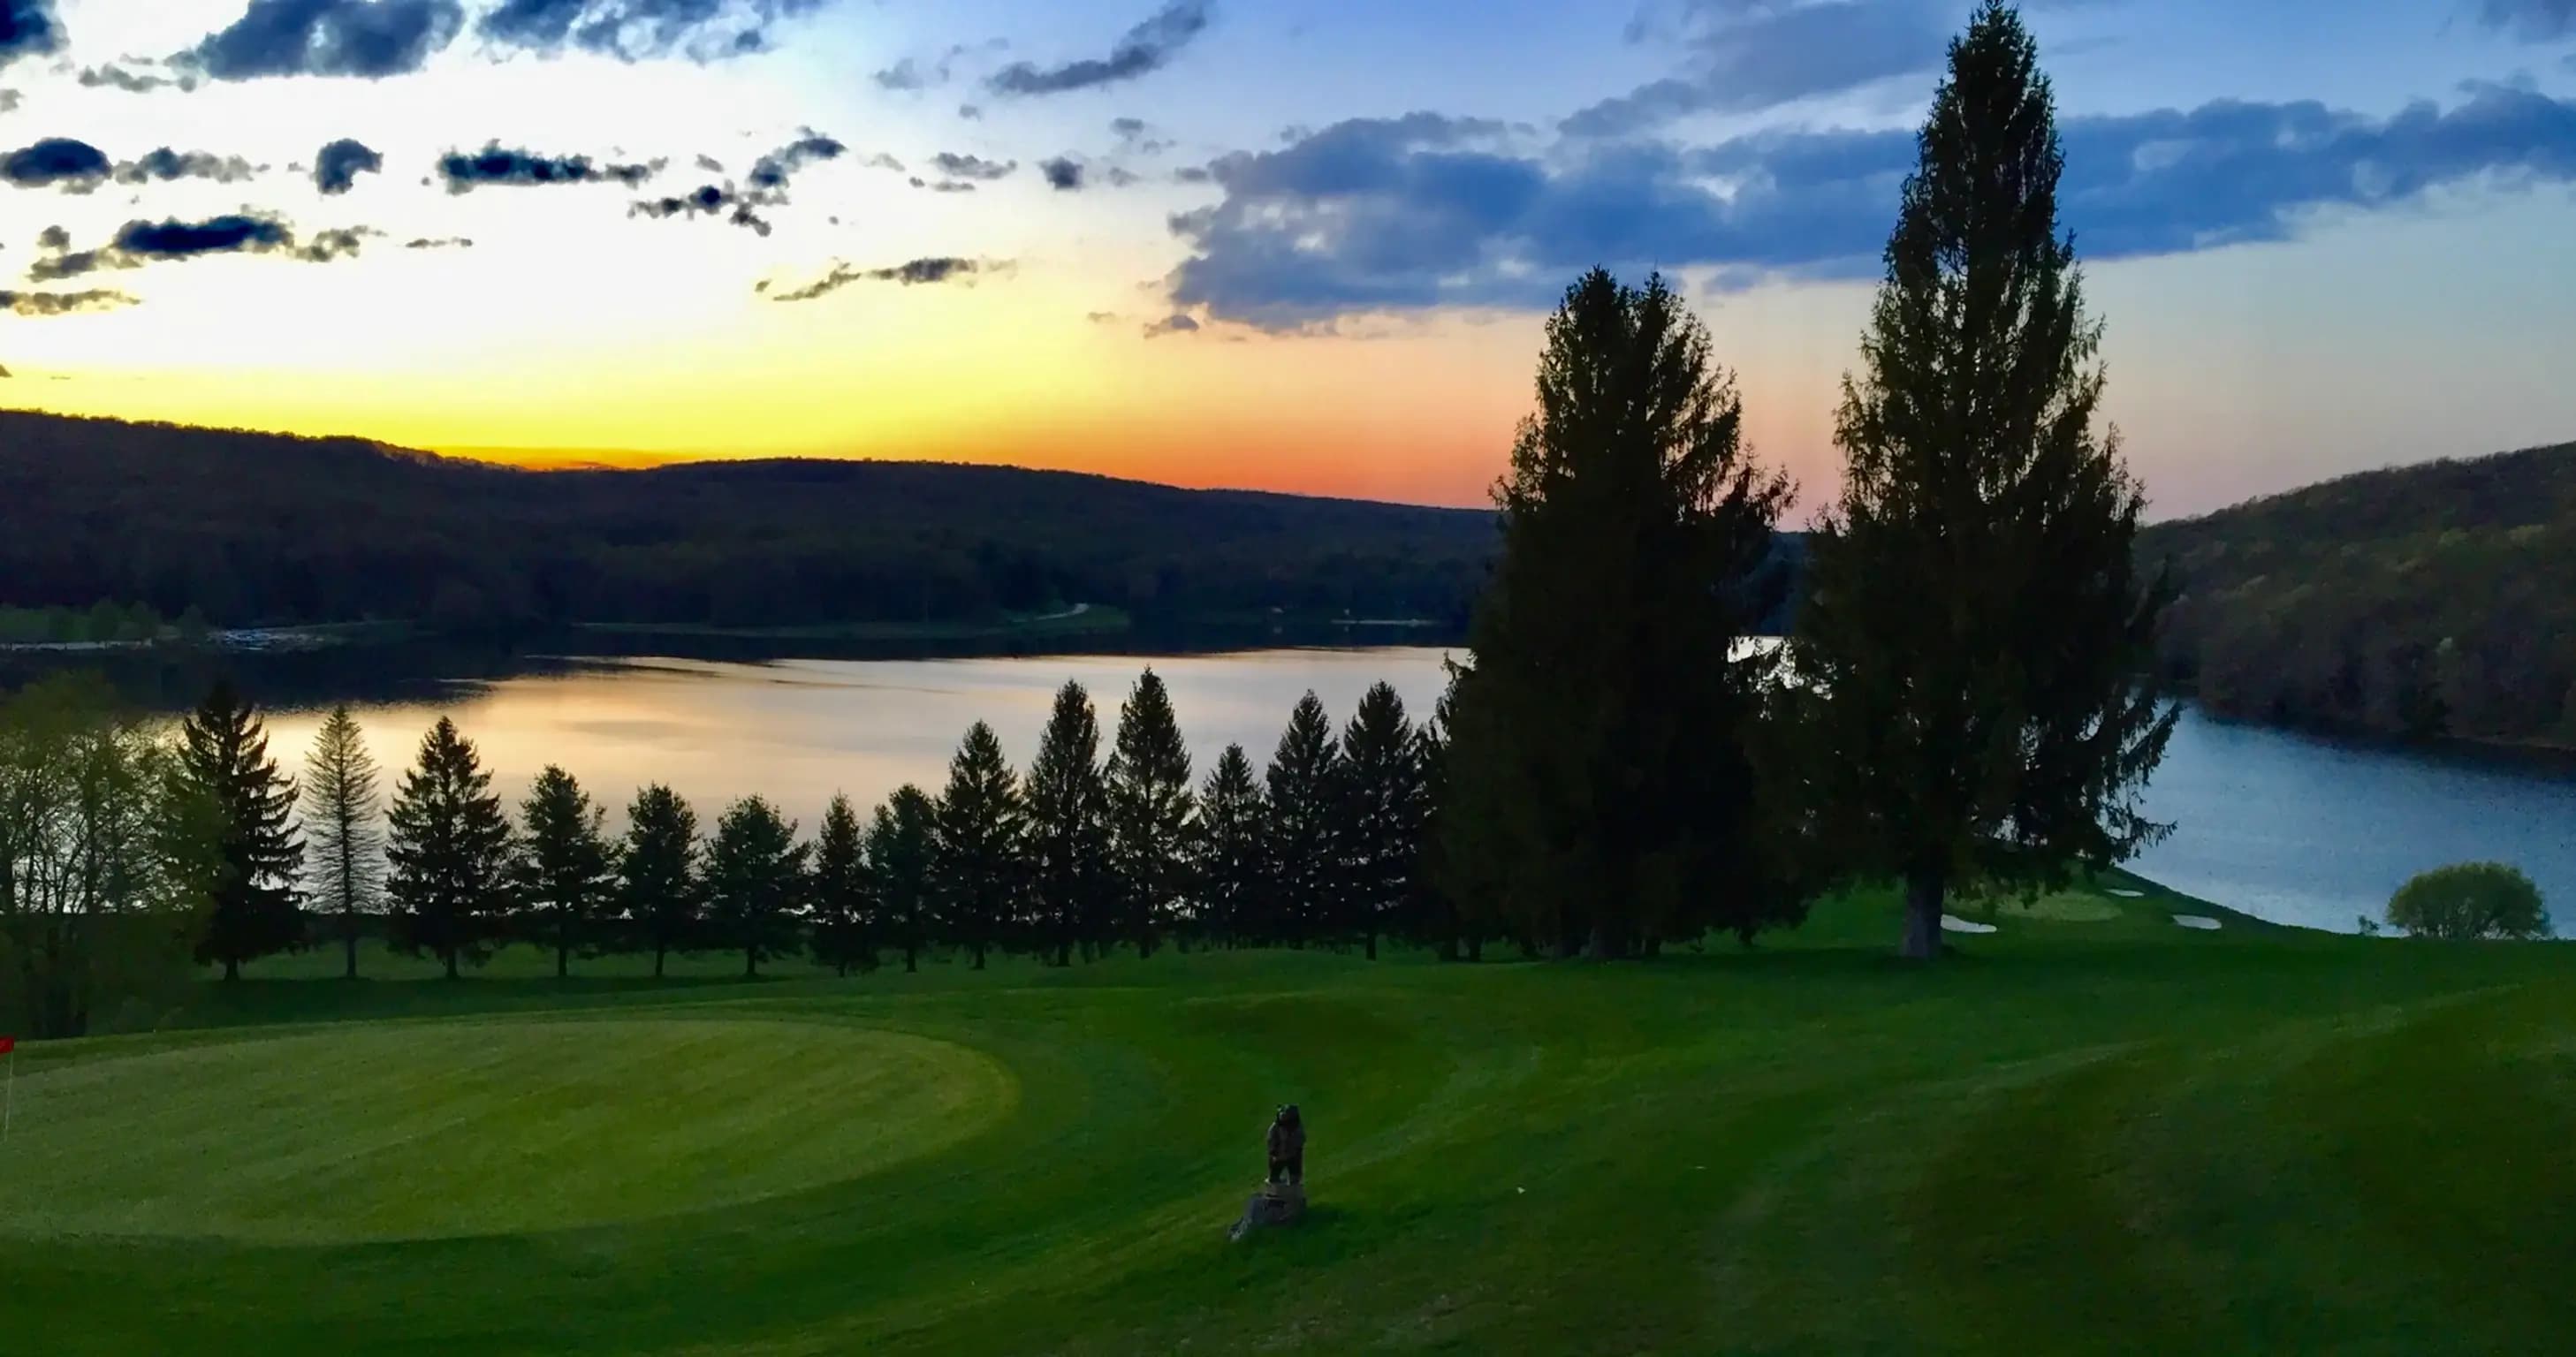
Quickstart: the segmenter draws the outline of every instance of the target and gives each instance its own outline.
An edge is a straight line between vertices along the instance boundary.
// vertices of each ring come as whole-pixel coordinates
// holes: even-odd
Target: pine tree
[[[298,887],[304,847],[291,825],[296,789],[268,756],[264,724],[228,681],[218,681],[200,706],[183,721],[183,764],[196,790],[218,808],[224,828],[220,845],[225,864],[196,953],[200,963],[221,962],[226,980],[238,979],[241,962],[303,945],[303,924]]]
[[[1027,871],[1026,812],[1014,775],[990,726],[980,721],[971,726],[952,761],[948,784],[936,807],[936,879],[946,940],[970,950],[974,969],[983,970],[989,952],[1004,944],[1024,891]]]
[[[1192,814],[1191,761],[1162,678],[1147,667],[1124,703],[1107,774],[1109,848],[1120,929],[1137,947],[1140,955],[1150,955],[1185,891]]]
[[[707,845],[704,874],[709,926],[743,951],[746,978],[757,978],[759,962],[795,952],[794,919],[802,905],[807,845],[795,842],[795,822],[785,820],[765,798],[755,795],[738,800],[725,811]]]
[[[916,785],[905,784],[874,812],[868,838],[868,862],[879,893],[879,905],[890,944],[903,952],[906,973],[916,972],[920,954],[930,941],[938,904],[933,885],[937,844],[937,804]]]
[[[1199,793],[1199,814],[1190,838],[1189,890],[1195,903],[1195,928],[1207,939],[1234,945],[1263,924],[1270,881],[1267,868],[1269,836],[1268,807],[1250,760],[1240,744],[1227,745]]]
[[[519,904],[533,916],[528,936],[550,940],[557,954],[557,978],[567,978],[571,956],[595,952],[594,924],[615,895],[615,853],[603,832],[604,812],[570,773],[550,764],[541,773],[523,805],[517,883]]]
[[[2056,196],[2062,166],[2051,91],[2017,14],[1989,0],[1949,50],[1949,66],[1918,139],[1920,164],[1905,186],[1857,377],[1846,377],[1835,439],[1847,460],[1842,494],[1810,540],[1811,598],[1801,611],[1792,659],[1803,686],[1809,743],[1797,762],[1831,859],[1849,873],[1901,879],[1905,892],[1904,955],[1937,956],[1944,899],[1955,882],[2041,885],[2061,879],[2071,863],[2115,863],[2163,831],[2138,813],[2133,795],[2160,759],[2176,713],[2159,702],[2150,644],[2171,589],[2137,576],[2132,549],[2144,496],[2122,463],[2117,435],[2093,431],[2103,389],[2099,325],[2086,318],[2072,241],[2057,231]]]
[[[1260,936],[1264,941],[1300,944],[1320,940],[1343,915],[1348,876],[1340,830],[1341,761],[1329,718],[1320,700],[1309,690],[1295,706],[1266,774],[1271,890]]]
[[[1059,691],[1024,786],[1027,819],[1026,848],[1030,870],[1033,940],[1058,966],[1067,965],[1078,941],[1087,957],[1115,943],[1107,919],[1111,902],[1106,787],[1098,760],[1099,729],[1093,708],[1081,683],[1069,680]]]
[[[451,719],[442,716],[421,743],[416,767],[402,775],[389,815],[387,895],[393,907],[388,927],[394,947],[408,954],[438,956],[449,979],[458,978],[460,958],[479,965],[488,958],[510,901],[511,835],[500,801],[472,743],[461,737]]]
[[[1340,839],[1348,872],[1345,928],[1361,934],[1368,959],[1376,959],[1378,935],[1391,930],[1411,900],[1427,804],[1421,740],[1393,686],[1380,681],[1365,694],[1341,739]]]
[[[1502,550],[1471,627],[1472,661],[1459,670],[1442,825],[1449,898],[1492,902],[1527,947],[1556,955],[1626,956],[1666,938],[1696,937],[1746,872],[1754,801],[1746,748],[1763,674],[1732,652],[1769,602],[1755,588],[1789,484],[1757,466],[1741,443],[1742,409],[1731,375],[1713,359],[1707,330],[1658,276],[1633,289],[1597,269],[1573,284],[1549,324],[1537,381],[1538,412],[1522,425],[1498,493]]]
[[[669,953],[694,950],[698,942],[704,891],[697,818],[689,804],[668,786],[654,783],[639,790],[628,811],[629,826],[619,860],[618,907],[641,945],[653,951],[655,979],[663,978]]]
[[[1447,887],[1454,876],[1441,859],[1449,837],[1443,823],[1450,800],[1448,765],[1448,731],[1455,711],[1456,681],[1454,672],[1430,719],[1417,730],[1417,763],[1422,775],[1424,811],[1412,886],[1413,930],[1416,940],[1434,947],[1443,961],[1458,960],[1462,946],[1470,960],[1479,960],[1486,924],[1477,900],[1454,898]]]
[[[846,978],[853,966],[872,972],[878,964],[878,887],[867,850],[867,834],[846,795],[836,793],[829,806],[814,848],[808,894],[812,920],[812,946],[817,961],[833,966],[837,974]]]
[[[378,768],[347,705],[336,706],[318,731],[302,784],[302,825],[307,842],[306,872],[315,902],[338,915],[345,952],[344,978],[358,978],[359,916],[374,912],[381,904],[384,835],[380,820]]]

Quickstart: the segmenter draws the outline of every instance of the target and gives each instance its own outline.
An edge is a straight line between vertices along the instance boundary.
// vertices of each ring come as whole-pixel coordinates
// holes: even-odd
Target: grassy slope
[[[28,1230],[7,1157],[0,1174],[0,1333],[46,1335],[48,1352],[1178,1352],[2548,1351],[2576,1324],[2565,1268],[2576,1194],[2576,952],[2549,946],[2440,946],[2298,934],[2153,892],[2102,921],[2015,917],[1929,973],[1886,960],[1888,903],[1843,900],[1779,945],[1606,969],[1240,953],[1030,969],[644,989],[629,980],[253,985],[192,1017],[229,1026],[22,1051],[22,1091],[139,1053],[283,1035],[263,1019],[572,1005],[566,1012],[295,1031],[478,1044],[555,1023],[660,1016],[763,1019],[920,1035],[969,1047],[1010,1072],[1016,1097],[973,1137],[901,1162],[854,1158],[852,1179],[724,1207],[674,1168],[635,1182],[625,1224],[473,1238],[301,1245],[76,1238]],[[1231,1247],[1220,1236],[1253,1180],[1268,1107],[1293,1097],[1309,1110],[1315,1214],[1300,1228]],[[548,1191],[503,1152],[478,1165],[426,1165],[404,1187],[420,1194]],[[205,1155],[210,1178],[257,1173],[259,1135]],[[101,1161],[156,1154],[149,1131],[100,1126]],[[2216,934],[2173,927],[2172,909],[2221,915]],[[880,1120],[849,1129],[854,1144],[904,1132]],[[636,1073],[683,1086],[697,1061]]]

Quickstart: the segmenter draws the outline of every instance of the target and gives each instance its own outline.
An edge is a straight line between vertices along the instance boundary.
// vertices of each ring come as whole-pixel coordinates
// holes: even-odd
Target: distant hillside
[[[232,626],[396,618],[460,627],[587,621],[765,628],[836,622],[953,622],[1090,603],[1145,619],[1266,613],[1464,621],[1496,541],[1490,513],[1255,493],[1191,491],[1096,476],[984,466],[817,460],[709,462],[633,470],[526,471],[367,444],[0,411],[0,605],[87,607],[105,598]]]
[[[2413,737],[2448,737],[2492,742],[2576,745],[2576,443],[2359,474],[2144,531],[2141,556],[2172,559],[2186,584],[2165,649],[2166,663],[2214,711],[2286,723]]]

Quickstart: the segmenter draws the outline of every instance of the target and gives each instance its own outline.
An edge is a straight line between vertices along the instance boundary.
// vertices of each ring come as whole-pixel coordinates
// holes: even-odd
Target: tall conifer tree
[[[1082,684],[1069,680],[1059,691],[1025,783],[1032,936],[1036,946],[1059,966],[1068,964],[1077,941],[1087,957],[1113,944],[1106,785],[1097,756],[1100,739],[1096,714]]]
[[[1240,744],[1229,744],[1211,770],[1198,798],[1199,813],[1190,837],[1189,892],[1196,917],[1191,923],[1204,938],[1230,945],[1242,942],[1263,925],[1269,888],[1269,828],[1266,802],[1251,761]]]
[[[721,938],[744,952],[746,978],[757,978],[759,962],[796,952],[795,919],[804,902],[805,862],[809,846],[795,841],[796,824],[783,818],[765,798],[754,794],[728,806],[707,844],[704,873],[709,927]]]
[[[344,952],[344,978],[358,978],[359,917],[380,908],[384,866],[378,768],[364,742],[361,729],[346,705],[336,706],[317,733],[301,786],[307,879],[316,905],[337,915]]]
[[[2062,164],[2051,90],[2016,11],[1988,0],[1949,50],[1948,70],[1918,137],[1919,165],[1905,186],[1857,376],[1847,377],[1835,438],[1846,459],[1843,492],[1810,541],[1811,598],[1801,610],[1794,650],[1811,742],[1798,759],[1830,859],[1851,872],[1897,876],[1905,885],[1904,955],[1937,956],[1945,895],[1958,881],[2054,882],[2075,862],[2107,866],[2163,831],[2139,813],[2133,796],[2160,759],[2175,716],[2157,694],[2150,644],[2171,590],[2136,574],[2133,547],[2144,496],[2121,460],[2117,435],[2094,432],[2103,388],[2099,325],[2086,316],[2072,239],[2059,233],[2056,208]]]
[[[652,784],[640,789],[629,807],[627,833],[620,853],[616,904],[636,945],[654,954],[654,978],[663,978],[669,953],[696,948],[703,905],[703,881],[697,817],[688,802],[666,785]]]
[[[930,944],[936,924],[937,900],[934,884],[937,846],[937,804],[916,785],[904,784],[873,812],[868,838],[869,865],[877,887],[884,928],[889,944],[903,952],[906,973],[917,972],[920,953]]]
[[[1194,803],[1191,791],[1191,762],[1164,681],[1148,667],[1137,681],[1123,706],[1107,776],[1110,848],[1121,932],[1137,945],[1140,955],[1150,955],[1186,889],[1189,840]]]
[[[853,967],[872,972],[878,964],[878,889],[867,851],[867,834],[846,795],[836,793],[829,805],[814,848],[808,894],[815,958],[846,978]]]
[[[226,681],[217,681],[202,704],[184,719],[182,758],[189,780],[221,816],[224,867],[197,950],[198,961],[222,964],[226,980],[237,979],[241,962],[303,945],[299,885],[304,847],[292,824],[297,792],[267,753],[267,736],[257,711]]]
[[[416,766],[403,775],[389,814],[387,895],[393,907],[388,926],[393,946],[409,954],[437,956],[450,980],[458,977],[460,959],[480,966],[501,934],[510,898],[511,838],[509,825],[473,744],[461,736],[450,718],[442,717],[422,740]]]
[[[552,946],[557,955],[557,978],[568,977],[571,957],[596,951],[595,923],[614,897],[615,865],[613,846],[603,833],[604,812],[569,772],[550,764],[541,773],[521,809],[524,832],[519,839],[518,900],[530,917],[525,936]]]
[[[1343,916],[1349,877],[1340,804],[1343,768],[1329,717],[1317,696],[1310,690],[1296,704],[1266,772],[1270,882],[1262,940],[1300,945],[1324,938]]]
[[[1707,330],[1659,276],[1634,289],[1595,269],[1571,286],[1549,324],[1537,380],[1538,412],[1523,423],[1498,492],[1502,551],[1471,628],[1472,659],[1458,674],[1442,823],[1449,898],[1494,903],[1525,945],[1554,955],[1628,956],[1664,938],[1696,936],[1746,874],[1754,799],[1746,747],[1762,677],[1734,648],[1768,604],[1754,585],[1790,486],[1759,467],[1742,443],[1742,408],[1731,374],[1714,360]]]
[[[1346,914],[1340,928],[1361,936],[1368,959],[1376,959],[1379,934],[1389,931],[1410,900],[1427,806],[1420,738],[1393,686],[1380,681],[1365,694],[1341,738],[1340,840],[1347,865]]]
[[[970,727],[951,763],[949,782],[936,807],[936,876],[945,940],[967,949],[977,970],[983,969],[990,952],[1006,944],[1027,887],[1027,814],[1017,781],[990,726],[980,721]]]

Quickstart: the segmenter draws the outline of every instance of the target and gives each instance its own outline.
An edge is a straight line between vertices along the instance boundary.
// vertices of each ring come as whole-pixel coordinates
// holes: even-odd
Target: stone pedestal
[[[1306,1206],[1306,1194],[1301,1184],[1267,1183],[1249,1198],[1243,1217],[1229,1231],[1229,1239],[1240,1240],[1257,1229],[1290,1224],[1302,1217]]]

